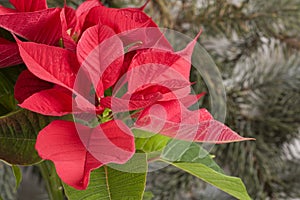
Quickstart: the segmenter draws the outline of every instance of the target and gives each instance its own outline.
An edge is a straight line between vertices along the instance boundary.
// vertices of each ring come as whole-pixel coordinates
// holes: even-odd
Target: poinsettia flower
[[[21,56],[29,71],[24,71],[20,76],[15,89],[16,96],[20,102],[20,106],[27,109],[46,115],[59,116],[71,113],[75,114],[86,113],[101,113],[104,108],[100,103],[91,101],[80,87],[74,87],[80,65],[91,50],[110,38],[114,38],[114,45],[110,43],[110,47],[113,47],[117,60],[106,68],[95,69],[95,68],[86,69],[99,75],[98,81],[92,77],[85,80],[85,82],[95,85],[95,88],[101,88],[95,93],[100,97],[104,97],[104,90],[111,86],[116,82],[122,67],[123,55],[123,45],[121,41],[118,37],[113,37],[115,34],[112,29],[99,23],[98,25],[88,28],[82,36],[77,46],[76,53],[67,49],[30,42],[22,42],[17,39]],[[88,178],[91,170],[98,167],[111,162],[118,163],[124,163],[135,153],[134,138],[130,130],[122,121],[116,120],[111,120],[97,125],[94,129],[76,122],[55,121],[49,124],[46,128],[42,130],[37,140],[36,148],[40,156],[45,159],[49,159],[54,162],[59,175],[64,182],[78,189],[83,189],[87,188]],[[101,57],[96,57],[104,62],[111,55],[111,51],[102,51]],[[31,89],[30,84],[37,85],[36,89]],[[66,147],[57,148],[63,143]],[[82,142],[86,139],[93,142]],[[81,68],[92,66],[87,64]],[[79,149],[74,152],[69,151],[73,149]],[[77,104],[74,109],[73,101]],[[72,165],[72,170],[67,169]],[[23,83],[27,83],[25,89]],[[77,159],[69,159],[70,157]]]
[[[132,157],[135,151],[133,134],[122,120],[104,117],[105,109],[109,108],[114,112],[137,110],[135,127],[175,138],[192,141],[213,142],[219,143],[246,140],[219,122],[215,121],[209,113],[204,109],[193,111],[188,110],[189,106],[196,102],[201,95],[191,95],[189,77],[191,62],[191,54],[198,36],[183,50],[175,53],[154,22],[139,9],[111,9],[100,5],[96,5],[94,0],[87,3],[77,11],[65,6],[59,14],[59,19],[62,23],[60,31],[63,43],[63,48],[32,42],[22,42],[16,38],[21,56],[28,69],[21,74],[15,89],[15,95],[22,107],[45,115],[58,116],[69,114],[74,114],[76,120],[83,120],[88,123],[57,120],[51,123],[41,131],[37,139],[36,148],[42,158],[52,160],[56,167],[58,173],[64,182],[78,189],[86,189],[91,170],[112,162],[122,164]],[[109,98],[105,92],[112,88],[116,91],[121,90],[124,85],[122,74],[127,84],[125,93],[121,98],[114,94]],[[142,42],[141,46],[128,49],[124,48],[134,42]],[[147,31],[149,27],[153,27],[152,31]],[[150,33],[154,33],[152,40]]]
[[[126,70],[122,69],[128,64],[123,65],[124,55],[124,47],[122,41],[117,37],[113,37],[116,33],[106,25],[100,23],[86,28],[79,38],[78,44],[71,46],[72,44],[65,49],[36,43],[18,41],[19,49],[22,57],[29,70],[23,72],[20,76],[15,89],[15,95],[18,99],[21,107],[46,115],[59,116],[71,113],[89,112],[96,111],[99,115],[105,106],[99,102],[93,103],[88,99],[84,99],[83,91],[79,88],[74,87],[75,77],[78,72],[79,66],[90,75],[89,79],[84,82],[91,80],[91,84],[95,86],[97,99],[103,97],[105,90],[115,84],[120,75]],[[84,150],[80,153],[87,156],[78,156],[82,158],[79,165],[77,160],[72,163],[81,167],[76,169],[79,176],[75,175],[64,168],[67,164],[62,158],[67,156],[62,148],[51,149],[45,144],[52,140],[50,147],[60,146],[59,141],[65,140],[51,139],[53,134],[57,136],[56,131],[61,126],[68,126],[61,121],[52,123],[43,130],[37,140],[37,150],[42,158],[52,160],[56,165],[57,170],[63,181],[76,188],[80,189],[84,189],[87,185],[89,174],[92,169],[100,166],[109,162],[123,163],[129,159],[134,152],[133,136],[130,131],[123,131],[127,128],[120,130],[120,126],[126,127],[120,120],[116,126],[116,120],[112,120],[96,127],[97,130],[108,130],[101,133],[107,135],[112,134],[113,138],[119,138],[118,140],[109,142],[114,144],[115,148],[106,148],[102,151],[89,147],[81,148],[85,145],[75,142],[78,148]],[[72,33],[75,22],[69,20],[70,16],[74,16],[74,10],[64,7],[60,16],[63,23],[63,30],[70,30],[69,37],[63,34],[64,39],[74,39]],[[74,122],[68,129],[61,128],[62,132],[72,130],[71,126],[78,128],[84,126]],[[141,24],[133,25],[137,21],[133,18],[127,22],[133,28],[142,26]],[[75,94],[77,107],[76,112],[70,108],[74,101],[72,93]],[[100,143],[94,146],[100,147],[104,145],[101,134],[93,140],[94,142],[100,137]],[[60,135],[71,135],[72,138],[76,138],[77,131],[71,131]],[[100,152],[109,155],[108,149],[116,155],[104,156],[96,152]],[[96,55],[95,59],[86,59],[92,52]],[[36,89],[31,89],[31,83],[37,85]],[[141,10],[131,11],[141,14]],[[123,143],[122,151],[117,151]],[[77,55],[71,50],[75,47]],[[83,165],[82,160],[86,160],[87,164]],[[85,126],[84,130],[93,130]],[[78,177],[75,179],[70,180],[70,177]],[[126,135],[125,139],[121,140],[122,136]],[[76,15],[80,16],[85,15],[81,13]],[[125,19],[125,15],[119,17]],[[119,23],[125,23],[122,19]],[[95,162],[95,156],[97,159],[99,162]],[[30,86],[24,88],[26,84]],[[86,154],[88,152],[93,155]]]

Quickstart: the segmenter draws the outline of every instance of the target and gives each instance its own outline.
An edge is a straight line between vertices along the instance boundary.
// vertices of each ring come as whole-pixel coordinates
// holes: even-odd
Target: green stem
[[[50,200],[64,200],[63,188],[61,182],[61,181],[57,174],[54,166],[52,162],[48,161],[44,161],[40,163],[39,162],[38,166],[42,175],[43,179],[45,182],[48,193]]]

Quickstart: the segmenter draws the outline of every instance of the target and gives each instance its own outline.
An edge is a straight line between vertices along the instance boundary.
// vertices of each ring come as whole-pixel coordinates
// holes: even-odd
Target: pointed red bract
[[[177,62],[173,64],[172,67],[173,68],[180,72],[188,81],[189,79],[191,67],[191,63],[193,51],[198,39],[202,32],[202,29],[196,36],[186,47],[186,48],[178,52],[176,52],[180,57],[180,59],[176,61]]]
[[[98,6],[91,9],[87,15],[82,29],[84,30],[99,23],[106,25],[112,28],[117,34],[121,33],[120,37],[124,43],[125,46],[130,45],[137,42],[141,43],[140,48],[152,48],[156,46],[163,49],[172,50],[172,47],[166,39],[158,27],[151,18],[139,9],[129,8],[116,9],[114,8],[108,8],[104,6]]]
[[[60,178],[67,184],[77,189],[84,189],[87,187],[91,170],[99,167],[104,165],[97,160],[87,151],[79,137],[74,123],[72,122],[58,120],[51,123],[40,132],[37,138],[36,146],[35,146],[40,156],[44,159],[52,160],[55,164],[56,170]],[[89,131],[90,128],[79,124],[75,125],[83,130]]]
[[[179,52],[176,52],[168,51],[164,49],[152,49],[149,51],[143,51],[138,54],[134,57],[132,62],[130,68],[132,68],[147,64],[159,64],[163,66],[167,66],[175,70],[180,74],[188,81],[189,81],[190,72],[191,68],[191,61],[192,51],[194,47],[195,43],[196,40],[193,40],[185,49]]]
[[[193,111],[190,111],[186,108],[177,100],[172,101],[160,102],[144,110],[140,115],[136,123],[136,127],[147,131],[161,134],[170,137],[183,140],[199,142],[214,143],[218,144],[225,143],[243,141],[248,140],[252,140],[252,138],[245,138],[240,136],[229,128],[223,124],[213,119],[210,113],[205,109],[201,109]]]
[[[96,127],[87,131],[81,130],[80,127],[76,126],[79,133],[79,136],[88,151],[98,160],[102,163],[105,164],[113,162],[119,164],[123,164],[131,158],[135,152],[134,137],[130,130],[122,121],[118,120],[110,120],[110,121],[103,123]]]
[[[157,27],[157,26],[146,14],[141,11],[137,9],[128,9],[124,8],[122,9],[108,8],[104,6],[98,6],[93,8],[92,8],[86,18],[85,22],[85,26],[86,28],[97,24],[100,22],[101,24],[106,25],[112,28],[117,33],[121,33],[130,30],[145,27]]]
[[[152,53],[146,53],[142,52],[137,54],[133,59],[128,70],[127,76],[128,84],[128,93],[131,94],[142,88],[147,87],[151,85],[156,85],[164,87],[173,92],[173,93],[178,95],[177,98],[180,98],[189,94],[190,92],[190,82],[183,77],[179,72],[170,67],[177,59],[177,57],[173,57],[165,56],[155,58]]]
[[[164,95],[160,101],[167,101],[181,99],[185,105],[189,106],[197,102],[197,98],[190,95],[190,85],[189,79],[191,63],[191,56],[197,39],[199,36],[200,32],[195,39],[183,50],[179,52],[174,52],[171,50],[163,48],[161,49],[154,49],[139,51],[131,60],[127,74],[128,86],[128,95],[135,95],[141,91],[143,91],[143,96],[147,94],[151,96],[151,94],[155,94],[155,90],[160,92]],[[163,88],[167,89],[167,91],[163,92]],[[122,105],[117,101],[117,105]],[[144,100],[145,106],[148,105]],[[134,100],[132,96],[130,100]],[[118,110],[121,106],[117,106]]]
[[[45,115],[54,116],[62,116],[67,114],[74,113],[74,106],[72,106],[72,96],[71,92],[67,91],[63,91],[67,89],[62,89],[52,88],[50,89],[44,90],[35,93],[22,102],[19,106],[26,109]]]
[[[21,103],[32,95],[38,92],[49,89],[53,88],[55,86],[51,83],[47,82],[40,79],[34,75],[29,71],[28,70],[24,70],[19,76],[17,81],[15,85],[14,91],[14,95],[20,104]]]
[[[29,71],[41,79],[46,81],[51,82],[66,88],[72,91],[79,66],[77,61],[76,54],[70,51],[61,48],[48,46],[49,45],[38,44],[30,42],[24,42],[18,41],[19,48],[21,56]]]
[[[47,9],[46,0],[9,0],[15,6],[16,10],[0,6],[0,27],[9,31],[25,39],[30,40],[36,42],[54,45],[58,45],[58,41],[62,34],[61,31],[61,24],[56,22],[59,18],[60,9]],[[17,44],[7,44],[7,42],[0,41],[0,67],[4,67],[11,66],[22,63],[18,50],[15,48]]]
[[[97,0],[88,0],[84,2],[77,8],[76,12],[77,20],[77,25],[75,29],[75,33],[76,32],[78,36],[80,36],[83,30],[82,31],[85,21],[86,17],[91,9],[97,6],[102,6],[101,2]],[[97,25],[95,24],[94,24],[92,25]],[[86,28],[88,28],[87,26]]]
[[[48,9],[34,12],[17,13],[13,13],[2,15],[0,15],[0,27],[5,29],[28,40],[40,43],[48,44],[53,45],[58,45],[58,42],[61,37],[62,30],[61,29],[61,24],[59,23],[60,19],[60,15],[61,9],[59,8],[52,8]]]
[[[184,106],[188,108],[196,103],[197,103],[197,101],[207,93],[203,92],[197,95],[189,95],[181,99],[180,100],[180,101]],[[164,99],[166,99],[165,97]]]
[[[0,37],[0,68],[10,66],[16,65],[22,63],[22,59],[19,54],[18,47],[16,43],[12,42]]]
[[[17,11],[22,12],[31,12],[40,10],[47,9],[47,4],[46,0],[10,0],[10,3],[15,7]]]
[[[76,16],[79,17],[84,14],[88,12],[88,11],[94,7],[98,6],[102,6],[102,3],[98,0],[86,0],[86,1],[79,5],[79,6],[76,10]]]
[[[88,89],[86,88],[77,87],[74,91],[74,84],[77,77],[76,77],[79,66],[75,53],[61,48],[40,44],[29,42],[22,42],[18,40],[18,43],[21,57],[31,73],[43,80],[60,86],[77,95],[78,109],[86,109],[90,112],[95,112],[95,107],[82,96],[82,89]],[[32,101],[29,102],[33,103]]]
[[[118,163],[123,163],[130,159],[135,151],[134,146],[134,140],[133,136],[128,134],[129,129],[124,125],[120,125],[121,121],[112,121],[104,123],[93,129],[79,124],[75,124],[72,122],[57,120],[51,123],[39,133],[36,144],[36,148],[40,156],[44,159],[48,159],[53,161],[55,165],[58,174],[63,181],[69,185],[77,189],[84,189],[87,187],[91,170],[99,167],[105,164],[113,162]],[[90,147],[87,148],[82,142],[81,140],[90,139],[90,136],[94,138]],[[92,155],[101,156],[101,162]],[[92,154],[86,149],[90,149]],[[78,133],[80,133],[80,138],[78,134]]]
[[[124,54],[122,42],[112,29],[104,25],[98,24],[98,25],[88,28],[83,34],[78,44],[77,49],[77,57],[81,65],[82,69],[86,71],[90,76],[94,86],[96,87],[97,93],[100,97],[103,95],[104,90],[110,87],[115,84],[121,73]]]

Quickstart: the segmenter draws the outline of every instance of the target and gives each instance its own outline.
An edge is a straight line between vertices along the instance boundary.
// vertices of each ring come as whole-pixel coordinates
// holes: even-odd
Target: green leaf
[[[12,165],[12,170],[15,177],[16,185],[15,183],[15,188],[16,190],[19,186],[22,180],[22,173],[20,167],[15,165]]]
[[[141,153],[139,157],[134,157],[127,163],[123,165],[125,171],[120,171],[122,165],[117,166],[119,170],[106,166],[104,166],[98,169],[93,171],[91,174],[89,185],[86,190],[77,190],[65,184],[63,184],[66,194],[69,200],[128,200],[140,200],[143,198],[146,181],[147,167],[146,157],[143,153],[143,161],[141,161]],[[129,167],[134,167],[133,173],[128,172]],[[134,171],[141,171],[144,173],[134,173]]]
[[[8,114],[0,117],[0,159],[1,159],[11,164],[18,165],[28,165],[36,163],[42,159],[38,155],[35,149],[35,145],[36,139],[38,132],[48,124],[53,118],[45,116],[40,115],[29,111],[20,109],[20,110],[15,111]]]
[[[176,167],[181,169],[193,175],[214,186],[220,189],[238,199],[245,200],[251,200],[243,183],[240,178],[228,176],[215,171],[207,166],[203,164],[197,163],[169,163]]]
[[[135,136],[135,143],[136,149],[138,152],[141,151],[144,153],[146,153],[148,161],[154,161],[158,159],[160,157],[161,153],[165,147],[169,140],[171,140],[171,138],[159,134],[155,134],[147,132],[142,130],[136,129],[134,129],[133,132]]]
[[[173,140],[169,142],[167,146],[164,150],[161,156],[162,159],[170,161],[182,162],[193,163],[199,163],[203,164],[216,171],[221,173],[225,173],[223,171],[217,164],[209,153],[198,144],[193,142],[193,143],[185,141],[177,140]]]
[[[13,94],[4,94],[0,96],[0,116],[3,115],[4,115],[16,109],[17,101],[15,99]]]
[[[189,142],[180,140],[172,139],[174,140],[170,140],[167,145],[164,149],[162,155],[162,157],[168,160],[169,161],[179,161],[180,159],[190,147],[190,146],[192,143],[193,142]]]
[[[144,138],[148,136],[154,134],[142,130],[134,129],[133,131],[135,136],[140,137],[135,139],[136,150],[141,150],[146,153],[148,153],[148,160],[151,156],[155,157],[159,156],[153,152],[158,152],[161,158],[170,161],[184,162],[195,163],[201,163],[213,169],[218,172],[223,173],[223,171],[215,162],[210,154],[198,144],[185,141],[172,139],[168,137],[159,134],[146,138]]]
[[[142,130],[136,129],[134,129],[133,132],[135,136],[135,142],[136,148],[137,150],[141,150],[146,153],[156,152],[158,151],[162,151],[165,147],[168,142],[171,138],[159,134],[155,134],[147,132]]]
[[[133,155],[133,157],[124,164],[117,164],[111,163],[107,165],[107,166],[116,170],[125,172],[134,173],[144,173],[148,170],[147,169],[148,166],[146,161],[145,161],[147,157],[144,153],[137,153]]]

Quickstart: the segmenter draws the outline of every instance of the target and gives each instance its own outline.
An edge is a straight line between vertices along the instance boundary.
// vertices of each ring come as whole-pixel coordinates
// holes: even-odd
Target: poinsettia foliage
[[[240,199],[250,199],[242,182],[237,178],[226,176],[209,154],[198,143],[209,143],[218,144],[251,140],[240,136],[228,127],[217,120],[204,108],[191,110],[190,108],[203,94],[195,95],[191,93],[190,71],[192,53],[200,33],[182,51],[175,51],[158,27],[143,11],[144,6],[140,8],[123,8],[119,9],[106,7],[97,0],[88,0],[81,4],[76,10],[66,5],[61,8],[48,8],[45,0],[9,0],[14,8],[0,7],[0,55],[0,76],[7,77],[0,80],[1,87],[0,94],[2,114],[0,121],[1,133],[0,159],[14,165],[30,165],[39,162],[42,170],[54,168],[65,189],[65,193],[69,199],[93,198],[108,199],[143,199],[146,175],[149,163],[161,162],[173,165],[192,174]],[[49,188],[50,197],[55,198],[62,197],[54,195],[55,191]],[[8,71],[16,71],[17,67],[17,74],[11,75]],[[60,181],[56,181],[53,185],[59,185]],[[55,180],[47,179],[48,183]],[[42,160],[50,160],[54,166],[47,161]]]

